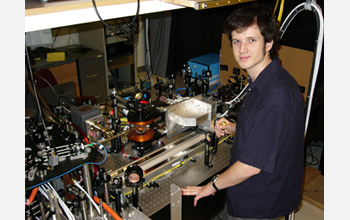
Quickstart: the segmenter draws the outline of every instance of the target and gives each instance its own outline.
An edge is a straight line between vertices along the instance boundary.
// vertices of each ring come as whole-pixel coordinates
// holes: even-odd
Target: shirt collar
[[[277,69],[281,67],[280,60],[278,57],[274,57],[272,61],[258,76],[254,82],[253,83],[251,79],[249,76],[248,81],[249,83],[251,88],[253,88],[257,87],[258,90],[261,91],[268,80],[273,74]]]

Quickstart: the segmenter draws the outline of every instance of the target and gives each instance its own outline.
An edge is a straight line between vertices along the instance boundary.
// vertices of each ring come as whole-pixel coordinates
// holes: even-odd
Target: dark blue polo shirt
[[[298,208],[300,204],[304,161],[304,102],[298,84],[294,79],[280,64],[279,58],[275,58],[259,75],[253,83],[249,78],[250,84],[247,95],[243,102],[237,119],[236,136],[231,152],[231,157],[230,166],[237,161],[262,169],[260,173],[250,178],[242,183],[227,189],[227,196],[226,201],[229,214],[235,217],[258,218],[275,218],[283,216]]]

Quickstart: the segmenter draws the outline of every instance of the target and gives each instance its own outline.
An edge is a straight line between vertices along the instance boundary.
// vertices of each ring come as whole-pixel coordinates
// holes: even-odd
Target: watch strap
[[[219,190],[215,184],[216,180],[217,180],[219,175],[215,175],[217,176],[214,176],[211,182],[213,187],[216,191],[220,191]]]

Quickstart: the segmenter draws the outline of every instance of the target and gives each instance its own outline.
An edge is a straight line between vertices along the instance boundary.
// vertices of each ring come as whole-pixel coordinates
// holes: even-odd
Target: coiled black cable
[[[109,25],[102,19],[97,9],[97,7],[95,1],[96,0],[92,0],[92,2],[94,9],[96,13],[96,14],[102,23],[107,27],[115,31],[121,31],[125,29],[130,27],[136,20],[139,14],[140,4],[140,0],[137,0],[137,10],[135,15],[133,19],[130,23],[125,26],[121,28],[116,28]]]

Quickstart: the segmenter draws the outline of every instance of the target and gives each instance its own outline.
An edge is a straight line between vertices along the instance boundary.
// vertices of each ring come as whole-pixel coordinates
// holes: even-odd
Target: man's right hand
[[[236,131],[236,124],[231,122],[228,120],[224,118],[220,118],[215,124],[214,126],[214,130],[216,134],[217,137],[221,137],[225,135],[226,134],[234,134]]]

